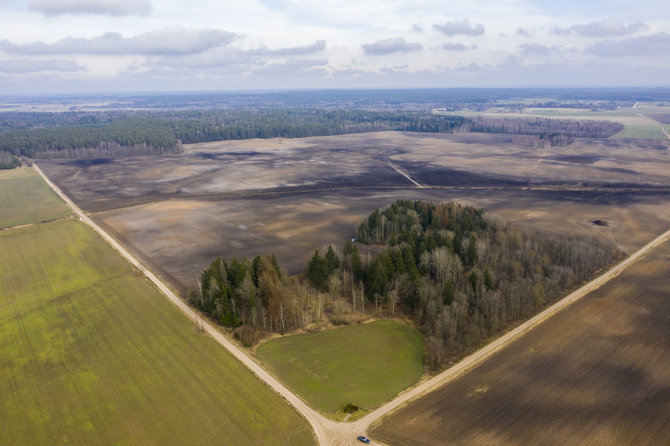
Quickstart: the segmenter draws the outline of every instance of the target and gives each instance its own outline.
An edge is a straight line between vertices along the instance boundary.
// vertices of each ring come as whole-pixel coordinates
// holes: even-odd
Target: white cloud
[[[305,55],[314,54],[325,50],[326,46],[326,40],[319,40],[310,45],[273,49],[269,49],[265,47],[249,51],[249,53],[257,55],[274,56],[286,56]]]
[[[471,44],[473,45],[466,45],[462,43],[443,43],[441,46],[442,49],[448,51],[465,51],[477,49],[477,45]]]
[[[97,37],[89,38],[81,38],[67,37],[52,43],[37,42],[25,44],[17,44],[5,39],[0,42],[0,49],[7,53],[29,55],[60,54],[93,54],[102,55],[141,54],[152,55],[197,53],[215,47],[227,45],[236,38],[235,34],[227,31],[218,29],[200,30],[187,30],[181,27],[172,27],[137,35],[130,37],[124,37],[119,33],[109,32]]]
[[[600,21],[573,25],[568,28],[557,28],[553,30],[554,34],[562,35],[566,35],[572,32],[584,37],[605,37],[622,36],[648,30],[650,26],[643,22],[638,22],[627,24],[613,20],[602,20]]]
[[[46,15],[79,14],[96,14],[116,16],[141,15],[146,15],[151,12],[152,6],[150,0],[28,0],[28,9],[40,12]]]
[[[403,37],[383,39],[370,44],[364,44],[361,46],[365,53],[369,55],[383,55],[400,52],[409,52],[423,50],[423,45],[416,43],[407,43]]]
[[[432,25],[433,27],[447,36],[462,35],[468,35],[472,36],[481,35],[485,33],[484,26],[481,24],[471,25],[467,19],[459,21],[449,21],[445,23]]]

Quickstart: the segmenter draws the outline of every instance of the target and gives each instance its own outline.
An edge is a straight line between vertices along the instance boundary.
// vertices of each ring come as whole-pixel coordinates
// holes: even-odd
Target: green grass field
[[[183,445],[188,444],[315,444],[313,433],[304,419],[210,338],[197,332],[193,324],[162,296],[89,228],[78,221],[66,220],[0,232],[0,404],[0,445],[111,444]]]
[[[365,409],[371,409],[377,407],[417,381],[423,373],[423,344],[419,334],[408,326],[396,321],[379,321],[366,324],[349,326],[320,332],[290,336],[276,339],[261,345],[255,353],[266,367],[312,406],[330,416],[335,416],[345,405],[350,403]]]
[[[570,109],[548,108],[544,109],[538,108],[533,108],[527,111],[528,115],[551,117],[564,117],[568,118],[591,117],[601,117],[604,119],[610,117],[631,117],[636,116],[632,111],[624,110],[592,111],[588,109]]]
[[[23,167],[11,170],[0,171],[0,228],[8,227],[49,220],[66,216],[70,214],[70,210],[51,190],[33,168]]]
[[[643,139],[666,140],[666,137],[659,126],[655,125],[627,125],[622,131],[610,137],[610,139],[621,139],[628,138]]]

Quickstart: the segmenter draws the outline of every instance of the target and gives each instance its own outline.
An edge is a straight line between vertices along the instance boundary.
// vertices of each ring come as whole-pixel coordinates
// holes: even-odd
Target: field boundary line
[[[0,227],[0,231],[6,231],[25,228],[43,224],[47,224],[49,223],[68,220],[72,220],[74,216],[70,215],[65,217],[59,217],[51,219],[39,221],[11,226]]]
[[[409,176],[404,170],[389,162],[388,165],[396,171],[418,187],[419,188],[425,188],[425,186],[419,183]]]
[[[670,240],[670,229],[651,241],[622,261],[562,299],[512,330],[468,356],[456,364],[432,378],[403,393],[393,400],[378,408],[353,424],[360,424],[359,428],[365,431],[375,422],[406,405],[451,382],[475,367],[545,321],[618,276],[627,268],[645,256],[649,251]]]

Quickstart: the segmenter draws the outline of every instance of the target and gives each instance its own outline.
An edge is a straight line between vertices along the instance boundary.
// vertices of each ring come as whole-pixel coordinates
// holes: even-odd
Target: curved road
[[[88,225],[128,261],[137,268],[175,305],[188,317],[201,326],[204,331],[225,348],[259,378],[289,402],[311,424],[320,445],[350,445],[356,443],[356,436],[366,432],[371,424],[408,403],[436,389],[457,378],[535,327],[551,316],[565,308],[620,274],[625,269],[656,247],[670,239],[670,230],[662,234],[606,272],[516,328],[439,374],[405,391],[392,400],[360,419],[349,423],[332,421],[318,413],[266,371],[248,355],[206,321],[201,319],[199,315],[171,290],[168,286],[90,218],[42,172],[34,162],[34,168],[54,191],[73,211],[80,220]]]

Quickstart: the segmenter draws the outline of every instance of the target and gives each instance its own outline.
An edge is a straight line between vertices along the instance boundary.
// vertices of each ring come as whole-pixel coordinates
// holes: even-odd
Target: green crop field
[[[0,228],[44,221],[67,216],[70,212],[66,205],[52,192],[33,168],[24,167],[6,171],[0,171]]]
[[[573,118],[586,117],[601,117],[604,119],[608,117],[631,117],[636,116],[633,112],[622,110],[600,111],[594,111],[586,109],[575,109],[553,108],[548,108],[544,109],[538,108],[530,108],[526,113],[530,115],[549,117],[569,117]]]
[[[661,129],[658,125],[627,125],[624,129],[618,133],[610,137],[612,139],[622,139],[626,138],[645,139],[652,139],[663,140],[667,139]]]
[[[314,436],[306,421],[216,343],[196,330],[193,323],[186,318],[89,228],[78,221],[66,220],[0,232],[0,404],[0,445],[185,444],[314,444]]]
[[[314,407],[328,415],[335,416],[346,404],[353,404],[365,409],[371,409],[377,407],[417,381],[423,373],[423,344],[420,336],[408,326],[396,321],[379,321],[366,324],[349,326],[320,332],[290,336],[273,340],[258,347],[256,354],[267,368]]]

